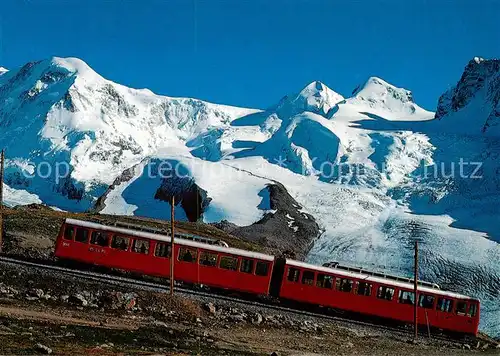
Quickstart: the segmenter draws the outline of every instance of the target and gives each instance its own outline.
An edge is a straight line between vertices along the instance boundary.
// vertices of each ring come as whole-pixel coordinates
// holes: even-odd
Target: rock
[[[276,352],[272,352],[270,356],[278,356],[280,355]]]
[[[76,334],[69,332],[65,334],[65,337],[75,337],[75,335]]]
[[[133,310],[137,303],[137,295],[134,293],[129,293],[115,292],[113,291],[104,296],[103,300],[103,304],[104,304],[112,309],[118,309]]]
[[[164,322],[156,320],[152,322],[152,325],[156,327],[163,327],[168,328],[168,325]]]
[[[36,343],[35,349],[40,352],[44,354],[52,354],[52,349],[42,344],[38,343],[37,345]]]
[[[60,298],[62,302],[66,303],[66,301],[67,303],[69,299],[69,295],[62,295]]]
[[[114,344],[110,342],[111,343],[105,343],[100,345],[100,348],[105,349],[114,347]]]
[[[353,348],[354,346],[355,345],[351,342],[348,342],[344,344],[343,347],[348,348]]]
[[[202,319],[198,317],[196,319],[196,323],[202,323]]]
[[[7,296],[8,297],[13,297],[18,294],[19,294],[19,291],[9,286],[7,286],[2,283],[0,283],[0,294],[3,294]]]
[[[29,291],[29,295],[33,297],[42,298],[44,295],[44,291],[41,289],[32,289]]]
[[[88,302],[82,294],[78,293],[76,293],[69,298],[69,302],[76,304],[78,304],[83,307],[88,306],[89,303]]]
[[[245,316],[241,314],[232,314],[234,315],[230,315],[229,317],[232,321],[239,322],[243,322],[245,320]]]
[[[463,349],[471,350],[471,346],[468,344],[464,344],[462,345]]]
[[[217,310],[216,309],[216,308],[214,304],[210,302],[210,303],[205,304],[206,309],[212,314],[215,314]]]
[[[255,313],[255,314],[252,319],[251,322],[255,325],[260,325],[262,323],[263,319],[262,315],[258,313]]]
[[[28,296],[27,295],[26,300],[31,301],[35,301],[40,299],[37,297],[32,296]]]
[[[486,344],[482,345],[481,350],[487,350],[488,349],[490,345],[488,343],[484,343]]]

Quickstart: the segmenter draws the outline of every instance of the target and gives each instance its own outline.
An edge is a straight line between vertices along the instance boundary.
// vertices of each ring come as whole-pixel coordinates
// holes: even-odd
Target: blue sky
[[[417,103],[428,109],[434,110],[440,94],[458,80],[467,62],[476,55],[488,58],[500,57],[500,28],[498,24],[500,0],[467,1],[461,0],[372,1],[238,0],[168,0],[88,1],[50,0],[8,0],[2,2],[0,17],[0,65],[11,69],[29,61],[55,56],[73,56],[81,58],[106,78],[136,88],[148,88],[159,94],[194,97],[214,102],[241,106],[265,108],[277,102],[283,95],[297,91],[313,80],[320,80],[339,93],[348,96],[357,85],[371,76],[378,76],[395,85],[412,90]]]

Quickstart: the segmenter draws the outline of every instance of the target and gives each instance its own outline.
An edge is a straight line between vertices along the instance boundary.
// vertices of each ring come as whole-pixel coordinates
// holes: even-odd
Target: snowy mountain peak
[[[485,61],[485,59],[481,57],[474,57],[473,61],[477,63],[478,64],[484,61]]]
[[[289,96],[284,97],[278,105],[277,110],[280,116],[292,116],[306,111],[316,113],[325,116],[333,107],[344,99],[344,97],[332,90],[320,81],[313,81],[302,89],[299,93]]]
[[[373,112],[377,114],[384,113],[390,113],[395,114],[394,118],[400,119],[404,118],[408,118],[416,114],[420,117],[429,117],[433,114],[421,108],[415,103],[411,91],[407,90],[403,88],[399,88],[377,77],[370,77],[364,84],[359,86],[353,91],[353,96],[347,101],[357,106],[366,107],[365,111]]]
[[[90,76],[88,75],[95,76],[99,76],[87,63],[82,60],[78,58],[70,57],[65,58],[57,57],[53,57],[51,60],[51,64],[58,67],[66,69],[68,72],[81,75]]]
[[[392,85],[380,78],[376,77],[370,77],[365,83],[364,85],[360,86],[354,90],[353,95],[354,96],[363,100],[369,101],[386,102],[393,99],[400,101],[402,103],[414,103],[412,94],[410,91],[403,88],[398,88]]]
[[[468,129],[480,130],[484,133],[496,135],[500,135],[500,60],[496,59],[488,60],[477,57],[474,57],[466,66],[459,82],[440,97],[436,114],[436,119],[441,119],[448,118],[453,121],[453,125],[458,127],[462,126]]]

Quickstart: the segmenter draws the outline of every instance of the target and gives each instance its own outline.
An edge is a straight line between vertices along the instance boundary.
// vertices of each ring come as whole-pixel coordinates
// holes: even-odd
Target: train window
[[[453,300],[441,297],[439,298],[438,299],[437,306],[437,310],[444,312],[452,312],[453,308]]]
[[[467,303],[465,302],[459,302],[457,303],[456,314],[459,315],[465,315],[467,307]]]
[[[472,303],[471,302],[470,307],[467,313],[467,314],[469,317],[473,317],[476,316],[477,312],[477,305],[476,303]]]
[[[344,292],[351,292],[353,288],[353,281],[349,279],[343,278],[337,278],[336,283],[336,290]]]
[[[178,260],[180,261],[193,263],[196,262],[197,258],[197,250],[185,248],[186,247],[181,247],[179,250]]]
[[[167,243],[163,243],[159,242],[156,245],[155,252],[155,256],[159,257],[170,258],[171,252],[171,245]]]
[[[130,238],[117,235],[114,235],[112,239],[111,246],[113,248],[125,251],[127,251],[130,242]]]
[[[103,247],[107,247],[108,245],[108,238],[107,233],[97,231],[93,231],[91,235],[91,244],[98,245]]]
[[[149,254],[149,241],[140,239],[136,239],[133,243],[133,249],[132,247],[133,252],[138,253],[145,254]]]
[[[403,290],[400,290],[399,293],[399,303],[404,304],[409,304],[413,305],[415,303],[415,299],[414,294],[415,293]]]
[[[248,259],[243,258],[241,263],[240,270],[241,272],[248,273],[253,273],[254,260]]]
[[[433,309],[434,307],[434,303],[435,297],[431,295],[423,294],[419,294],[419,307],[425,308],[428,309]]]
[[[75,241],[83,243],[87,243],[88,241],[88,230],[87,230],[83,228],[77,228],[75,237]]]
[[[70,226],[66,226],[63,237],[64,237],[65,240],[73,240],[74,228],[75,227]]]
[[[200,254],[199,264],[201,265],[215,267],[217,264],[217,254],[212,253],[205,251],[201,251]]]
[[[372,284],[365,282],[359,282],[357,292],[358,295],[369,296],[371,295],[372,291]]]
[[[299,278],[300,271],[298,269],[294,268],[289,268],[288,271],[287,280],[291,282],[298,282]]]
[[[311,285],[315,284],[314,283],[314,272],[310,271],[304,271],[302,275],[302,284]]]
[[[384,299],[390,301],[392,301],[395,291],[394,288],[392,288],[384,286],[380,286],[378,289],[377,296],[378,299]]]
[[[267,276],[268,274],[269,267],[269,263],[260,261],[258,261],[256,265],[255,274],[258,276]]]
[[[322,274],[318,274],[317,277],[316,287],[332,289],[333,283],[334,277],[332,276]]]
[[[219,267],[225,269],[235,271],[237,270],[237,258],[232,257],[228,256],[221,256],[219,264]]]

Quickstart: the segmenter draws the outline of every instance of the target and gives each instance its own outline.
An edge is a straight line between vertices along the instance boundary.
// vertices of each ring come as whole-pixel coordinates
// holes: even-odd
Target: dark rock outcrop
[[[320,229],[313,216],[301,211],[302,207],[290,195],[282,184],[276,182],[267,186],[267,189],[269,193],[270,209],[276,212],[265,214],[263,218],[257,222],[249,226],[239,227],[226,221],[214,224],[217,227],[238,237],[251,241],[256,242],[281,252],[285,255],[294,258],[303,259],[312,246],[313,242],[317,239],[320,233]]]
[[[211,200],[208,196],[206,191],[200,188],[191,177],[179,177],[174,175],[174,176],[167,179],[163,179],[161,186],[156,191],[154,198],[166,202],[170,202],[173,195],[175,198],[176,205],[180,203],[185,212],[189,222],[198,221],[209,204]]]
[[[451,114],[463,110],[472,103],[473,99],[480,95],[484,97],[481,103],[481,111],[475,110],[473,116],[471,115],[470,120],[478,120],[481,127],[482,132],[493,133],[494,130],[500,135],[500,60],[496,59],[488,60],[476,57],[468,63],[457,85],[443,94],[439,99],[435,117],[441,119]]]

